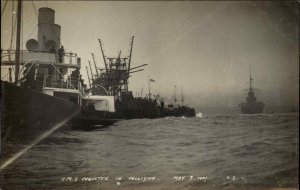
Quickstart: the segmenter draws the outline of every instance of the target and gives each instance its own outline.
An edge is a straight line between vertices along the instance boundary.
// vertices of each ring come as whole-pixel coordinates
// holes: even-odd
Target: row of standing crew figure
[[[63,63],[63,61],[64,51],[65,53],[64,48],[62,45],[58,50],[57,52],[58,56],[58,59],[59,63]],[[50,53],[56,53],[56,51],[55,46],[52,46],[51,50],[50,48]]]

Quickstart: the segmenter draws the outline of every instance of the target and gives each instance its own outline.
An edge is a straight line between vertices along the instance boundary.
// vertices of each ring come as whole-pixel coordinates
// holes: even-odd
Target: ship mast
[[[134,36],[132,36],[132,38],[130,46],[130,51],[128,63],[128,67],[127,70],[128,68],[127,74],[128,72],[127,79],[129,78],[130,71],[131,61],[132,54],[133,44]],[[126,91],[128,91],[128,81],[129,80],[125,80],[125,83]]]
[[[19,81],[18,80],[20,64],[20,40],[21,24],[22,7],[22,3],[21,0],[18,0],[17,18],[17,34],[16,45],[15,62],[16,63],[15,70],[15,82]]]
[[[99,76],[96,64],[94,55],[95,54],[91,53],[93,60],[93,61],[95,68],[97,76]]]
[[[91,88],[90,78],[89,75],[88,71],[88,67],[86,66],[87,75],[90,88]]]
[[[252,82],[253,78],[252,80],[251,69],[251,63],[250,65],[250,92],[252,92]]]
[[[105,66],[106,72],[108,75],[109,73],[108,72],[108,68],[104,53],[101,41],[102,40],[98,39],[102,54]]]
[[[182,86],[181,88],[181,101],[183,107],[184,100]]]
[[[148,74],[148,92],[149,100],[151,98],[150,87],[150,79]]]
[[[134,36],[132,36],[131,45],[130,44],[131,49],[130,47],[130,52],[128,66],[128,77],[129,75],[129,74],[131,62],[132,53],[133,45]]]
[[[90,61],[88,61],[91,74],[92,81],[94,81],[94,79],[93,75]]]
[[[119,51],[117,57],[109,57],[105,56],[102,41],[98,39],[103,59],[105,66],[106,73],[100,76],[101,80],[97,81],[100,83],[105,83],[106,87],[110,90],[111,94],[120,96],[129,92],[128,90],[128,86],[130,74],[137,72],[143,71],[145,69],[141,69],[137,70],[137,69],[147,65],[147,64],[140,65],[135,67],[131,68],[131,64],[133,49],[134,36],[132,36],[130,45],[129,54],[128,56],[122,58],[121,51]]]
[[[176,90],[177,88],[175,84],[174,86],[174,106],[176,106],[177,101],[176,94]]]

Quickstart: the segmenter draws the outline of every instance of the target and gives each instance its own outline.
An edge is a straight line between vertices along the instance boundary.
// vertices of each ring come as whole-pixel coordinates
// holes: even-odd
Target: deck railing
[[[66,89],[77,90],[79,91],[81,95],[85,95],[85,91],[81,84],[80,80],[78,78],[70,77],[71,76],[58,78],[57,77],[46,75],[44,75],[43,84],[43,88],[47,88],[45,87],[51,88]]]
[[[40,62],[54,63],[67,64],[76,65],[80,66],[80,59],[77,55],[76,53],[68,52],[63,53],[62,58],[63,59],[60,59],[58,53],[54,53],[43,51],[35,51],[21,50],[20,55],[20,60],[21,64],[28,61],[32,59],[36,59]],[[8,64],[14,64],[15,58],[15,50],[6,49],[1,51],[1,65]]]

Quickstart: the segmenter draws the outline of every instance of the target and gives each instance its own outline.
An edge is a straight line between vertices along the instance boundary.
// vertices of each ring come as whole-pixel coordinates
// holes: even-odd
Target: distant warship
[[[250,68],[250,85],[249,89],[248,96],[246,99],[247,101],[246,103],[242,103],[239,105],[241,109],[241,113],[246,114],[255,114],[262,113],[265,105],[263,102],[257,102],[257,100],[254,94],[254,92],[252,86],[253,78],[252,80],[251,69],[251,65]]]

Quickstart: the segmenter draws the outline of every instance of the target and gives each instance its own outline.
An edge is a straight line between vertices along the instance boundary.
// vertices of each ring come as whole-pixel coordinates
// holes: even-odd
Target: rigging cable
[[[11,37],[9,49],[10,49],[14,48],[12,47],[14,36],[14,30],[16,22],[13,22],[17,20],[16,19],[14,20],[15,11],[14,8],[14,1],[12,1],[12,15],[11,28],[12,26],[11,31]]]
[[[48,8],[47,0],[45,0],[46,6]]]
[[[35,30],[38,26],[38,23],[33,29],[31,32],[22,43],[22,47],[24,43],[31,37]]]
[[[6,7],[8,0],[6,0],[6,2],[4,4],[3,8],[1,10],[1,19],[2,21],[4,11]]]
[[[22,41],[22,47],[25,42],[26,41],[29,39],[34,32],[37,27],[38,27],[38,23],[33,29],[30,34],[26,37],[26,39]],[[38,16],[36,8],[34,4],[33,0],[32,0],[32,4],[35,14],[37,20],[38,22]]]
[[[32,5],[34,9],[35,15],[38,21],[38,15],[37,10],[33,1],[33,0],[32,1]]]
[[[21,25],[22,33],[21,37],[21,41],[25,40],[24,39],[24,6],[22,6],[22,13],[21,17],[22,15]],[[23,49],[23,42],[21,48]],[[23,54],[21,54],[21,55],[23,59]]]

